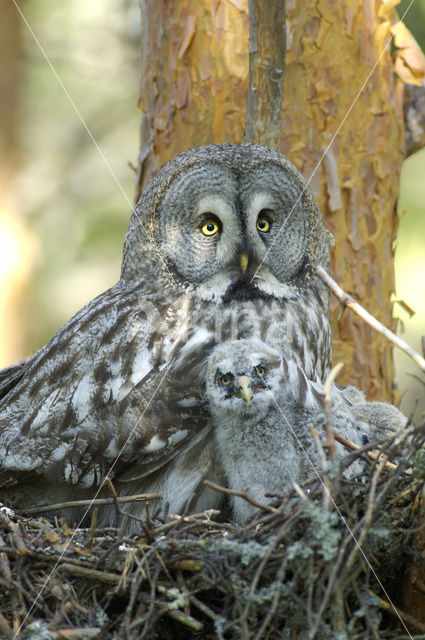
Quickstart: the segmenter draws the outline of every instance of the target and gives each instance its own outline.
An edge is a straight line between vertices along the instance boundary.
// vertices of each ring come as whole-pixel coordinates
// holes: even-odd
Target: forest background
[[[119,276],[122,246],[134,197],[139,146],[140,112],[137,108],[140,79],[140,13],[138,0],[75,0],[59,4],[51,0],[19,3],[29,25],[51,62],[74,104],[74,108],[31,33],[11,0],[0,0],[0,98],[10,97],[7,108],[1,107],[0,139],[7,154],[7,165],[0,159],[2,177],[0,183],[0,366],[5,366],[32,353],[48,341],[55,331],[85,303],[116,282]],[[403,167],[399,205],[400,221],[396,252],[396,299],[402,300],[417,313],[411,317],[401,304],[394,303],[394,315],[399,318],[399,332],[417,351],[421,351],[420,341],[425,329],[425,149],[407,159]],[[401,406],[408,413],[418,398],[424,398],[423,386],[410,375],[418,372],[404,354],[395,353],[398,388],[405,391]],[[425,51],[425,0],[414,0],[403,20]],[[396,8],[401,16],[408,7],[411,0],[405,0]],[[77,108],[99,148],[94,143],[77,114]]]

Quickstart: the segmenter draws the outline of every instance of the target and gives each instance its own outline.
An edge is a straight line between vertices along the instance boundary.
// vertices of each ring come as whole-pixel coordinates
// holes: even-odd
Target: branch
[[[285,16],[285,0],[248,0],[249,12],[249,29],[250,33],[249,48],[249,73],[246,130],[245,137],[246,141],[266,145],[279,151],[280,145],[286,47]]]
[[[357,452],[361,447],[350,440],[341,435],[337,432],[334,433],[335,440],[347,448]],[[381,461],[382,459],[382,454],[376,454],[370,451],[365,451],[366,454],[371,460],[376,461],[376,460]],[[392,469],[396,469],[398,465],[388,461],[383,465],[387,468]]]
[[[104,582],[110,584],[115,584],[120,581],[121,576],[110,572],[102,571],[96,569],[88,568],[76,565],[67,562],[60,565],[61,569],[77,577],[85,579],[89,579],[97,581]]]
[[[12,521],[4,511],[0,511],[0,526],[11,532],[13,541],[16,546],[18,554],[22,556],[28,554],[29,551],[26,546],[22,534],[22,532],[18,524]]]
[[[164,613],[181,624],[196,631],[201,631],[204,627],[204,623],[183,612],[179,610],[175,610],[167,608],[166,607]]]
[[[368,591],[371,596],[376,599],[380,607],[389,614],[393,615],[402,620],[413,626],[417,631],[425,632],[425,624],[421,621],[418,620],[409,614],[406,613],[400,609],[395,607],[393,604],[382,599],[369,589]]]
[[[264,504],[258,502],[249,496],[247,492],[242,492],[224,487],[211,482],[207,480],[204,480],[204,484],[212,489],[225,494],[237,496],[242,498],[257,508],[270,513],[274,513],[277,512],[277,509]]]
[[[425,359],[418,354],[414,349],[381,323],[367,311],[350,295],[343,291],[341,287],[331,278],[322,266],[318,265],[316,269],[317,274],[341,302],[344,305],[348,307],[358,315],[366,322],[393,344],[399,348],[412,358],[419,368],[425,372]]]
[[[343,363],[338,363],[330,372],[326,380],[323,388],[325,412],[327,416],[326,430],[328,443],[331,459],[335,460],[337,457],[335,447],[334,426],[332,422],[332,418],[331,399],[330,394],[332,385],[344,365]]]
[[[140,494],[118,498],[106,498],[90,500],[79,500],[34,507],[22,509],[22,512],[26,514],[33,514],[42,513],[59,510],[67,508],[75,508],[87,506],[92,506],[94,507],[119,503],[120,504],[133,502],[146,501],[153,499],[157,499],[161,497],[161,493],[151,493],[147,494]]]

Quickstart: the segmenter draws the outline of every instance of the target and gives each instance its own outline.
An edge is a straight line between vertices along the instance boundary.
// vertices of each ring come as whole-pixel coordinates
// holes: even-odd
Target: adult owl
[[[287,497],[295,482],[299,483],[322,473],[321,463],[311,430],[314,426],[323,442],[327,422],[321,386],[307,379],[304,372],[289,354],[282,353],[257,339],[236,340],[217,346],[210,355],[206,377],[206,392],[213,418],[213,450],[221,470],[222,480],[229,488],[241,492],[248,490],[248,494],[257,501],[266,504],[273,499],[265,497],[265,492]],[[351,405],[335,387],[332,391],[332,423],[339,434],[361,447],[371,439],[373,428],[353,414]],[[256,507],[238,496],[229,496],[234,521],[243,522],[255,513]],[[361,473],[362,467],[355,461],[350,468],[349,474]],[[342,456],[346,451],[336,442],[337,453]]]
[[[328,315],[328,291],[315,273],[316,264],[329,265],[329,238],[311,191],[288,159],[263,146],[248,144],[220,144],[189,150],[169,162],[149,184],[133,213],[124,246],[121,276],[117,284],[85,306],[33,357],[0,373],[0,498],[21,506],[57,502],[65,498],[94,496],[107,473],[124,493],[160,487],[171,511],[181,510],[198,491],[210,451],[205,443],[211,427],[203,388],[198,379],[199,367],[215,344],[231,339],[260,336],[279,353],[285,348],[310,380],[321,381],[327,373],[332,349]]]

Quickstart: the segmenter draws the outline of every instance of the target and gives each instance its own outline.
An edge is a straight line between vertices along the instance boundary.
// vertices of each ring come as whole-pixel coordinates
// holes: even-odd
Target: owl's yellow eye
[[[269,231],[270,227],[270,222],[268,218],[264,217],[259,217],[257,221],[257,228],[260,232],[265,233]]]
[[[261,377],[263,378],[266,375],[267,371],[266,367],[260,365],[256,367],[257,374]]]
[[[231,384],[232,380],[232,376],[228,374],[225,374],[219,377],[219,384],[223,386],[228,386]]]
[[[220,229],[220,227],[218,223],[214,220],[205,220],[207,221],[203,222],[200,228],[202,232],[205,236],[212,236],[216,234]]]

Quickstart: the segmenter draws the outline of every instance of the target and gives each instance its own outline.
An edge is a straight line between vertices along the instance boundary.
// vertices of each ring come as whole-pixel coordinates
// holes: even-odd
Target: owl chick
[[[350,412],[353,417],[366,423],[369,425],[372,439],[378,438],[401,430],[405,428],[408,421],[406,416],[398,409],[394,406],[388,403],[379,401],[368,402],[362,392],[354,386],[350,385],[343,388],[336,388],[335,397],[347,403],[351,406]]]
[[[259,502],[266,503],[271,500],[264,497],[265,492],[285,496],[291,490],[293,481],[299,483],[321,471],[317,450],[311,434],[311,428],[316,427],[321,431],[327,420],[324,410],[320,386],[308,380],[300,367],[291,359],[259,340],[239,340],[217,346],[209,358],[206,380],[206,393],[214,420],[213,436],[218,460],[229,488],[239,491],[249,490],[249,495]],[[367,425],[351,416],[349,406],[344,402],[336,399],[334,403],[333,424],[339,433],[362,447],[369,440],[369,429]],[[234,519],[238,522],[243,522],[255,512],[255,507],[239,497],[231,495],[231,506]],[[343,448],[337,443],[337,452],[342,456]]]

